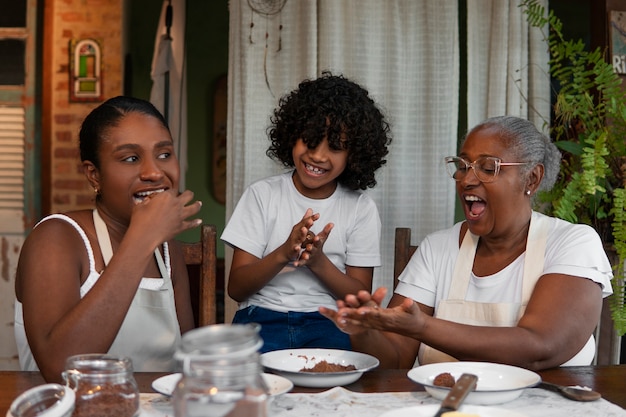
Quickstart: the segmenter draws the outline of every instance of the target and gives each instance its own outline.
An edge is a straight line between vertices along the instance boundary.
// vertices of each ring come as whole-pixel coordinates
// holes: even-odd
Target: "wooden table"
[[[614,365],[612,366],[596,366],[557,368],[539,372],[543,380],[562,385],[576,385],[587,386],[601,393],[605,399],[626,409],[626,365]],[[365,373],[357,382],[344,387],[355,392],[389,392],[424,391],[423,386],[410,380],[407,376],[407,370],[376,370]],[[4,417],[7,413],[11,403],[18,395],[30,388],[44,383],[40,373],[34,372],[0,371],[0,417]],[[136,373],[135,377],[138,383],[140,392],[152,392],[151,381],[167,373]],[[295,387],[292,392],[319,392],[326,389]]]

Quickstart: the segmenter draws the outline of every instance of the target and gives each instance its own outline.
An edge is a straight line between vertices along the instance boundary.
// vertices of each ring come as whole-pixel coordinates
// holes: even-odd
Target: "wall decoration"
[[[102,54],[100,45],[96,40],[90,39],[84,39],[80,40],[72,39],[70,42],[70,99],[71,102],[87,102],[102,101]]]
[[[270,31],[268,26],[268,22],[274,19],[274,16],[278,15],[278,38],[275,52],[281,51],[282,47],[282,31],[283,27],[282,22],[282,16],[281,12],[287,0],[248,0],[248,4],[252,11],[251,18],[249,40],[250,44],[255,44],[253,30],[255,26],[254,19],[254,14],[256,13],[265,17],[265,31],[264,38],[265,42],[264,59],[264,67],[265,81],[269,91],[274,97],[269,81],[267,64],[268,50],[269,46],[268,41],[270,37]]]
[[[626,74],[626,12],[622,11],[610,11],[609,17],[610,33],[611,58],[614,72],[622,75]]]

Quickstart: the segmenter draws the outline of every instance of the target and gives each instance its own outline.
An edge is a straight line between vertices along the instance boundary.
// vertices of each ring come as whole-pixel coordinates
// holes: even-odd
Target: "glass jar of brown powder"
[[[75,405],[73,417],[132,417],[139,414],[139,390],[133,375],[132,362],[130,358],[101,354],[74,355],[67,359],[63,377],[67,385],[75,391]]]

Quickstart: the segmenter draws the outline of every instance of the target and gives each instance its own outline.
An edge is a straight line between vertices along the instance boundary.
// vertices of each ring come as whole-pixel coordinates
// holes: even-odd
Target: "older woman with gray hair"
[[[590,226],[574,224],[533,211],[532,198],[538,190],[551,188],[559,171],[560,152],[530,121],[510,116],[489,118],[473,128],[466,136],[458,156],[444,158],[447,170],[454,182],[466,219],[447,229],[430,234],[421,243],[402,274],[387,308],[380,306],[387,290],[381,287],[372,294],[364,291],[350,295],[339,301],[337,312],[321,307],[320,311],[351,337],[353,349],[377,356],[385,368],[409,368],[417,358],[420,364],[458,360],[496,362],[537,370],[558,366],[591,364],[595,353],[594,330],[599,320],[603,298],[611,294],[612,269],[597,233]]]

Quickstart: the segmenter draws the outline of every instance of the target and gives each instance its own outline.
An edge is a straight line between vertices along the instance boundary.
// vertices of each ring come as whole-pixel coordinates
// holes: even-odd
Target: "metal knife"
[[[472,374],[464,373],[456,382],[448,394],[443,400],[440,408],[434,417],[441,417],[444,413],[458,410],[461,404],[470,392],[475,389],[477,383],[478,377]]]

